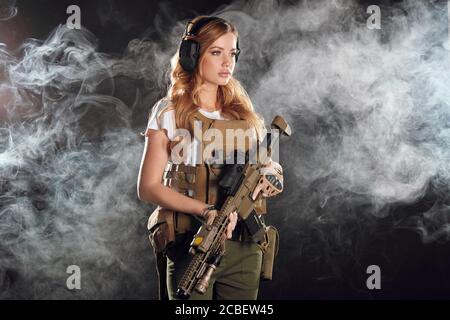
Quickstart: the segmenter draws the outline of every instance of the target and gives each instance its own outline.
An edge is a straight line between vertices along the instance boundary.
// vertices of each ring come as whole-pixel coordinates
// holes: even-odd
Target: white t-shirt
[[[157,130],[165,129],[168,137],[170,141],[174,140],[176,127],[175,116],[175,109],[167,109],[168,103],[167,99],[161,99],[155,106],[150,117],[147,128]],[[187,163],[184,164],[194,166],[200,161],[198,158],[198,151],[199,143],[198,138],[192,137],[192,141],[191,145],[187,149]],[[200,108],[199,110],[202,114],[208,118],[218,120],[228,120],[223,117],[219,111],[210,112]],[[169,161],[172,162],[171,156]]]

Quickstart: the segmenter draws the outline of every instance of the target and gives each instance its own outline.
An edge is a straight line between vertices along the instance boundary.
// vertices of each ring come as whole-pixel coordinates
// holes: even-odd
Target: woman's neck
[[[213,85],[207,86],[203,85],[205,86],[199,91],[199,99],[200,107],[205,110],[211,112],[222,109],[217,104],[217,93],[218,87],[217,85]]]

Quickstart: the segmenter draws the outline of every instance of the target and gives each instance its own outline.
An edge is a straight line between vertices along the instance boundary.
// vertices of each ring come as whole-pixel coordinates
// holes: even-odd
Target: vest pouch
[[[173,227],[173,222],[174,216],[173,211],[164,209],[159,207],[153,211],[149,218],[147,227],[149,231],[149,238],[150,242],[154,249],[156,253],[159,253],[165,251],[167,247],[175,241],[175,237]]]
[[[272,280],[273,274],[273,270],[275,258],[278,254],[279,240],[279,236],[278,232],[276,228],[272,226],[268,226],[266,229],[266,242],[263,246],[263,255],[261,271],[261,276],[260,276],[262,280]]]

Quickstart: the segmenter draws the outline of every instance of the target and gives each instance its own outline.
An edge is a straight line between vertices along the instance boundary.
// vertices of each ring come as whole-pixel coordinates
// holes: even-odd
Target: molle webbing
[[[210,165],[202,164],[195,166],[189,166],[182,164],[177,165],[175,164],[167,164],[164,176],[164,185],[171,187],[178,192],[209,204],[215,204],[217,199],[218,185],[224,165]]]

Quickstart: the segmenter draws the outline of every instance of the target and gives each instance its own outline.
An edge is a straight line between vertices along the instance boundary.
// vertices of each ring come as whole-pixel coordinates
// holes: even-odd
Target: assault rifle
[[[211,276],[219,264],[224,252],[224,247],[227,227],[229,223],[229,215],[236,210],[242,220],[252,222],[260,218],[254,210],[256,200],[261,196],[268,184],[281,193],[282,185],[276,174],[262,175],[260,171],[270,156],[272,150],[271,146],[279,140],[279,135],[274,136],[269,132],[262,143],[258,147],[246,152],[245,159],[245,164],[237,164],[227,165],[224,173],[219,183],[219,191],[220,197],[216,206],[219,210],[214,222],[210,225],[202,225],[192,241],[190,251],[192,258],[179,283],[177,290],[177,298],[183,300],[188,299],[194,289],[203,295],[208,287]],[[278,129],[280,134],[291,136],[291,128],[282,117],[276,116],[271,125],[272,129]],[[248,228],[253,239],[259,239],[266,231],[262,228],[252,228],[253,223],[248,223]],[[254,161],[258,152],[259,148],[259,161]],[[261,152],[266,145],[268,149],[267,152]]]

